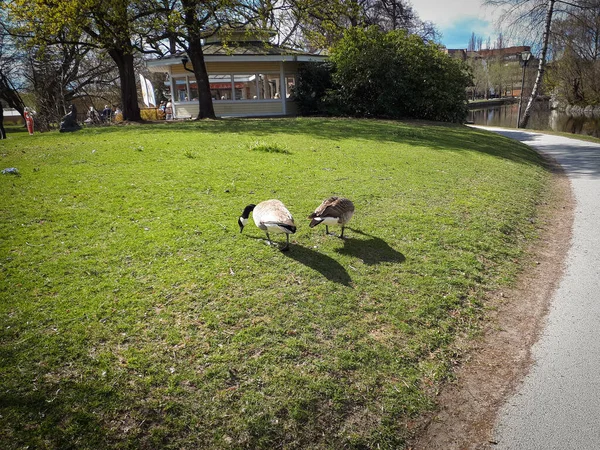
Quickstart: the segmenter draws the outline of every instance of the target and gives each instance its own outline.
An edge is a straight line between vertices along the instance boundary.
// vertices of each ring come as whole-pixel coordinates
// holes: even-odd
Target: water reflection
[[[548,102],[538,102],[534,108],[527,128],[539,130],[548,130],[566,132],[600,137],[600,118],[581,116],[574,117],[550,108]],[[477,125],[494,126],[512,128],[516,128],[518,112],[518,103],[486,107],[469,111],[469,115],[468,120]]]

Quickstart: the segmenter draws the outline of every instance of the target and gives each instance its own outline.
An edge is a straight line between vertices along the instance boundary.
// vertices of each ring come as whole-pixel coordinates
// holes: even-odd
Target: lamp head
[[[189,61],[188,57],[186,56],[188,55],[183,55],[181,59],[182,64],[185,66]]]
[[[524,51],[520,53],[520,63],[523,67],[527,65],[532,56],[532,53],[529,51]]]

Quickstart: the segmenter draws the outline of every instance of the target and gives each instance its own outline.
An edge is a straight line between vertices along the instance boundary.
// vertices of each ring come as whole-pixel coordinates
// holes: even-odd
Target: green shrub
[[[298,106],[299,113],[306,116],[320,114],[331,114],[331,104],[327,100],[327,92],[333,88],[332,74],[334,69],[331,62],[311,64],[304,64],[299,67],[299,72],[298,81],[294,92]]]
[[[297,96],[301,114],[325,113],[366,117],[409,118],[453,122],[463,122],[467,114],[467,103],[466,88],[470,83],[470,76],[465,65],[445,54],[437,44],[424,42],[420,37],[408,34],[402,30],[385,33],[374,27],[368,29],[352,28],[346,31],[344,36],[332,49],[330,66],[324,65],[302,69]]]

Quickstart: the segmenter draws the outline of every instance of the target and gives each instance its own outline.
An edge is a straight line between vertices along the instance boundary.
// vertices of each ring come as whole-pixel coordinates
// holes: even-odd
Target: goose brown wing
[[[327,212],[330,207],[335,204],[335,203],[338,199],[338,197],[331,197],[329,198],[324,200],[315,211],[308,216],[309,219],[312,219],[316,217],[320,217],[327,216]]]
[[[349,199],[343,198],[332,197],[324,202],[319,209],[324,206],[323,210],[317,216],[326,217],[343,217],[349,213],[354,211],[354,205]]]

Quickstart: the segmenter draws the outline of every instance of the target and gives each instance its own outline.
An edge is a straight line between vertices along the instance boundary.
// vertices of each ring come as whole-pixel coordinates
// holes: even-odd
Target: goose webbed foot
[[[268,233],[266,233],[267,239],[267,245],[272,246],[274,245]]]

